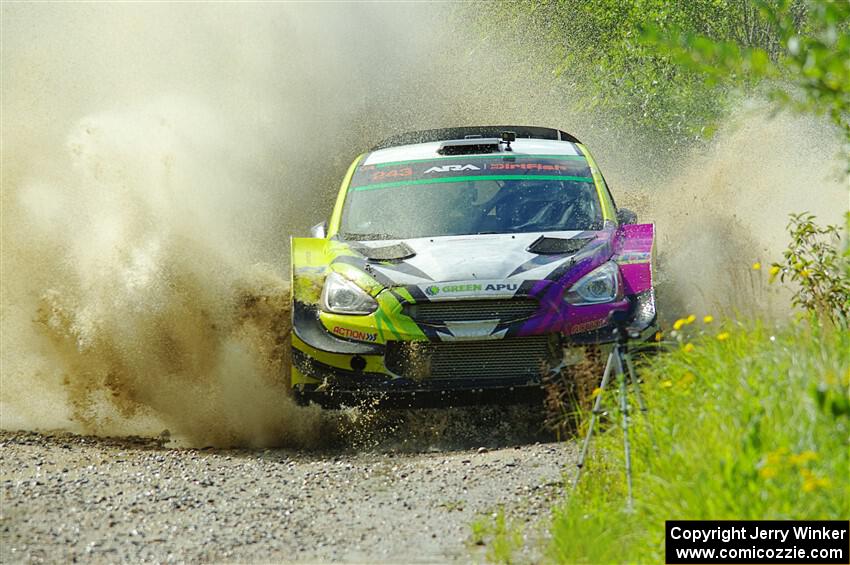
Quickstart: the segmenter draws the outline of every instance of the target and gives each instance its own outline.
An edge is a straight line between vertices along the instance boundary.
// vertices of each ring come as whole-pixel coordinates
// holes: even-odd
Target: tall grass
[[[674,352],[656,357],[641,369],[645,394],[651,410],[646,421],[633,414],[635,505],[633,512],[626,511],[621,431],[614,424],[595,441],[595,450],[575,494],[554,512],[550,558],[568,563],[664,562],[664,520],[679,519],[846,519],[850,514],[850,333],[804,319],[777,331],[756,322],[748,325],[694,322],[680,327],[680,333],[690,330],[692,335],[674,346]],[[615,398],[609,398],[606,405],[616,406]],[[610,422],[619,422],[615,412]]]

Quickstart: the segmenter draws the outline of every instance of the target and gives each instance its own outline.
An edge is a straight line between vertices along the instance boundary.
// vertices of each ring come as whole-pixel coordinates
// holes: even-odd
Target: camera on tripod
[[[608,318],[608,324],[614,326],[613,334],[616,336],[618,344],[626,344],[629,339],[636,339],[640,337],[640,329],[628,325],[634,320],[630,311],[620,310],[611,312]]]
[[[586,458],[598,415],[602,413],[602,402],[606,388],[613,372],[617,381],[619,392],[619,406],[622,417],[622,426],[624,437],[624,453],[627,484],[627,509],[631,510],[633,505],[631,462],[631,452],[629,438],[629,407],[628,386],[632,386],[640,411],[646,415],[647,409],[643,399],[629,348],[629,340],[639,338],[640,331],[628,325],[633,316],[627,311],[614,311],[608,317],[609,324],[614,326],[613,334],[616,338],[612,349],[608,357],[600,386],[591,414],[591,418],[577,465],[577,470],[573,485],[573,491],[577,487]]]

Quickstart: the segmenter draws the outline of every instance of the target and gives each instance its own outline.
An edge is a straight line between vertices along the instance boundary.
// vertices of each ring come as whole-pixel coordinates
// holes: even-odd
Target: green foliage
[[[774,263],[771,272],[771,278],[778,276],[784,283],[787,279],[796,283],[797,287],[792,299],[794,305],[801,307],[815,315],[819,319],[830,322],[836,326],[846,328],[850,322],[850,246],[845,245],[843,253],[839,228],[835,226],[820,227],[815,223],[813,215],[806,213],[792,214],[788,227],[792,240],[783,255],[784,259],[783,263]],[[850,224],[850,213],[846,219]]]
[[[670,30],[680,37],[695,37],[705,41],[755,50],[775,60],[782,49],[781,39],[772,20],[765,18],[751,0],[690,0],[684,3],[661,0],[560,0],[499,4],[487,13],[488,27],[516,37],[525,33],[540,39],[556,73],[568,88],[571,103],[578,111],[603,112],[610,127],[630,136],[651,137],[662,146],[672,147],[711,135],[726,110],[732,90],[702,67],[685,65],[655,42],[646,40],[643,30],[655,30],[655,37]]]
[[[718,83],[775,79],[770,95],[782,104],[802,112],[827,113],[850,141],[850,2],[811,1],[803,4],[789,0],[754,0],[755,14],[765,28],[770,30],[771,42],[762,45],[720,38],[679,26],[648,25],[642,32],[643,42],[657,52],[664,53],[683,68],[699,73]]]
[[[832,390],[835,403],[850,398],[850,332],[829,331],[806,319],[796,325],[774,332],[758,324],[751,327],[703,325],[690,342],[652,360],[643,370],[644,390],[651,410],[648,423],[634,417],[635,511],[629,514],[624,508],[624,478],[620,429],[613,427],[601,437],[576,493],[555,515],[550,553],[553,560],[570,563],[663,562],[664,520],[678,519],[843,519],[850,514],[850,450],[848,446],[850,414],[821,399],[824,390]]]
[[[565,87],[573,110],[604,113],[607,126],[628,136],[649,137],[668,148],[710,136],[730,106],[729,100],[737,92],[766,92],[782,105],[802,112],[826,114],[850,137],[850,2],[811,0],[689,0],[683,3],[666,0],[532,0],[524,2],[491,4],[485,12],[475,7],[494,42],[520,38],[544,55]]]

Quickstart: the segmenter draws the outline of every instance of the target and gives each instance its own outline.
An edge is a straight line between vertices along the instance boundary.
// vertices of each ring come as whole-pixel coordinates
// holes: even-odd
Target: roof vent
[[[436,152],[441,155],[459,155],[489,153],[499,152],[500,138],[472,138],[470,139],[452,140],[442,142]]]

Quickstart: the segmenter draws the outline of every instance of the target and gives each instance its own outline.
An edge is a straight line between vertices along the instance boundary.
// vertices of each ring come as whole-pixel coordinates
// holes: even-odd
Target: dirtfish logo
[[[474,165],[470,164],[464,165],[453,165],[435,166],[428,169],[424,171],[424,174],[433,173],[458,172],[467,171],[478,171],[482,169]]]

